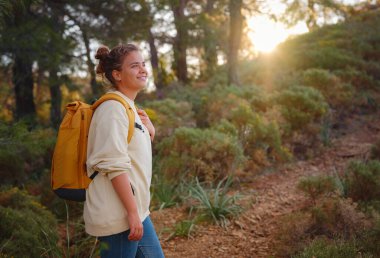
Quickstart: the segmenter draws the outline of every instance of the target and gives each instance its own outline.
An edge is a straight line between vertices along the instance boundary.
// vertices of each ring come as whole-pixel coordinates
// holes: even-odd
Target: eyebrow
[[[132,62],[132,63],[127,64],[130,65],[128,66],[135,64],[139,64],[140,62]],[[145,61],[143,61],[140,63],[144,63],[145,65]]]

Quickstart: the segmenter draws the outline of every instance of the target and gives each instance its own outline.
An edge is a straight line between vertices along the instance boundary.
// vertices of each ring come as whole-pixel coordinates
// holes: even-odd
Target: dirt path
[[[285,165],[271,173],[257,177],[254,182],[242,187],[241,192],[245,197],[243,203],[246,210],[225,229],[214,225],[202,225],[198,227],[193,239],[177,238],[167,241],[162,240],[162,244],[166,257],[242,257],[273,257],[274,236],[278,227],[279,220],[283,215],[291,213],[300,209],[305,201],[304,196],[297,191],[296,186],[300,178],[304,176],[323,174],[332,175],[336,172],[341,174],[349,160],[364,158],[369,152],[371,145],[380,137],[380,116],[371,116],[377,117],[377,121],[371,121],[367,118],[356,117],[347,122],[349,128],[339,132],[343,134],[332,141],[331,147],[324,149],[323,153],[307,161],[300,161]],[[160,235],[160,239],[165,239],[168,234],[164,231],[186,216],[185,212],[178,208],[152,212],[152,218]]]

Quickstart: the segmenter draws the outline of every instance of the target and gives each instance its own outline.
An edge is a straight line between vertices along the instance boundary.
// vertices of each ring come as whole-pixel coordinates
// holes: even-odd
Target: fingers
[[[137,112],[140,116],[148,117],[147,113],[143,110],[142,109],[138,109]]]
[[[137,226],[139,227],[131,227],[129,236],[128,237],[129,240],[134,241],[138,241],[142,238],[143,234],[143,227],[141,226]]]

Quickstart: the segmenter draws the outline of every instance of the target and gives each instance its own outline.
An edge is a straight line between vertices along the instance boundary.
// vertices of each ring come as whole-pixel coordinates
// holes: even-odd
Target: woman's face
[[[120,78],[115,78],[118,83],[118,86],[121,87],[136,90],[142,90],[146,86],[147,82],[147,71],[145,66],[145,62],[140,52],[138,51],[133,51],[128,54],[124,59],[121,70],[115,75]]]

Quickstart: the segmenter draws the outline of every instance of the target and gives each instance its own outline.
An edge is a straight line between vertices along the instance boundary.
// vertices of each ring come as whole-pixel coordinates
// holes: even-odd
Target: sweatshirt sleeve
[[[124,107],[121,103],[111,100],[101,104],[94,113],[91,124],[90,129],[88,143],[88,149],[89,153],[87,161],[87,166],[90,171],[97,171],[107,176],[110,180],[119,175],[126,172],[131,169],[131,161],[128,152],[128,144],[127,140],[129,121]]]

